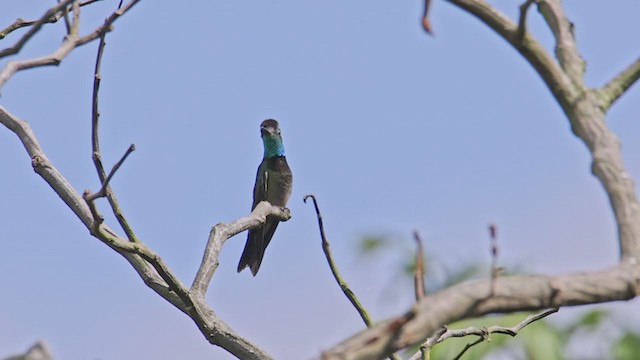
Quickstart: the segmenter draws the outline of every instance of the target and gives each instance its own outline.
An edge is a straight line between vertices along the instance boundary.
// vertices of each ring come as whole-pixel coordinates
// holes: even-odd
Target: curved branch
[[[59,172],[48,159],[39,144],[36,137],[27,122],[9,113],[4,107],[0,106],[0,123],[16,134],[22,143],[30,157],[35,171],[47,182],[90,231],[93,235],[120,254],[128,261],[143,280],[146,285],[177,308],[192,318],[202,333],[210,343],[221,347],[240,358],[262,360],[271,358],[268,354],[258,347],[240,336],[218,317],[208,304],[201,297],[193,296],[155,252],[143,244],[132,242],[118,235],[106,225],[102,224],[95,226],[94,218],[85,200]]]
[[[571,102],[577,98],[581,90],[576,88],[568,76],[538,41],[531,36],[525,29],[521,29],[506,16],[494,8],[488,3],[482,0],[446,0],[474,16],[491,28],[505,40],[527,60],[541,77],[547,86],[559,103],[565,112],[569,110]]]
[[[130,2],[114,12],[107,18],[103,24],[87,35],[80,37],[73,33],[67,36],[61,46],[55,51],[48,55],[36,58],[19,61],[9,61],[0,72],[0,89],[14,75],[19,71],[31,68],[46,66],[57,65],[74,49],[98,38],[103,34],[111,30],[111,25],[121,16],[142,0],[131,0]],[[73,0],[66,0],[59,5],[70,3]],[[8,55],[17,52],[23,44],[14,52],[9,51]],[[24,35],[30,34],[36,28],[35,24],[31,31]],[[6,50],[0,51],[0,58]],[[33,34],[26,39],[28,40]],[[57,9],[58,7],[52,8]]]
[[[224,243],[230,238],[241,232],[261,226],[266,222],[267,216],[272,216],[281,221],[286,221],[290,219],[290,213],[288,209],[272,205],[266,201],[261,201],[254,209],[249,216],[237,220],[229,224],[220,223],[214,226],[210,232],[209,238],[204,252],[202,261],[190,290],[197,298],[203,299],[214,273],[219,265],[218,257]]]
[[[25,34],[13,45],[0,51],[0,59],[4,57],[18,53],[27,42],[39,31],[43,24],[50,21],[50,19],[55,18],[62,10],[66,11],[67,5],[76,0],[64,0],[57,5],[47,10],[41,18],[32,23],[23,21],[24,20],[19,19],[13,24],[6,28],[2,32],[2,37],[3,37],[10,32],[25,26],[33,25],[29,31]]]
[[[606,302],[632,299],[640,293],[640,267],[621,264],[613,268],[601,271],[568,274],[556,276],[535,275],[523,276],[505,276],[497,279],[495,293],[492,297],[486,299],[486,290],[490,285],[490,280],[466,282],[435,293],[423,299],[412,309],[400,317],[385,321],[352,337],[322,354],[321,359],[326,360],[349,359],[380,359],[394,351],[420,343],[447,324],[460,319],[480,316],[491,313],[505,313],[519,311],[534,311],[546,308]],[[404,319],[410,319],[390,332],[390,324],[399,322]]]
[[[536,314],[532,314],[528,316],[523,320],[517,324],[511,327],[505,327],[496,325],[482,328],[473,327],[469,327],[462,329],[456,329],[452,330],[445,327],[438,331],[420,346],[420,351],[412,356],[409,360],[419,360],[425,350],[427,351],[436,345],[452,337],[464,337],[474,335],[479,337],[480,342],[485,340],[491,333],[496,333],[508,335],[514,337],[525,327],[558,311],[558,308],[549,309]],[[466,349],[460,353],[463,354],[468,348],[464,348]]]
[[[555,49],[556,57],[565,72],[578,87],[584,87],[583,77],[585,70],[585,62],[578,52],[575,40],[574,25],[567,18],[559,0],[539,0],[538,5],[540,11],[550,28],[555,38],[556,42]]]
[[[0,31],[0,40],[4,39],[7,36],[12,32],[25,27],[36,25],[44,16],[39,19],[35,20],[25,20],[21,18],[16,19],[13,23],[9,25]],[[56,23],[60,18],[64,17],[68,13],[65,11],[53,11],[52,7],[45,15],[52,13],[54,14],[47,18],[46,18],[43,23]],[[95,3],[104,0],[87,0],[79,3],[80,8],[81,7]],[[60,0],[58,5],[60,5]],[[71,28],[69,26],[68,30]]]

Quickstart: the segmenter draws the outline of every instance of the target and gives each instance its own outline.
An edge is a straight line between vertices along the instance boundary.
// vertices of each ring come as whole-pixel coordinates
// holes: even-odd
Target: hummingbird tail
[[[262,262],[266,248],[271,240],[279,222],[279,221],[272,219],[268,217],[265,225],[257,229],[249,230],[246,244],[242,254],[237,268],[237,272],[241,272],[247,265],[251,270],[253,276],[256,276]]]

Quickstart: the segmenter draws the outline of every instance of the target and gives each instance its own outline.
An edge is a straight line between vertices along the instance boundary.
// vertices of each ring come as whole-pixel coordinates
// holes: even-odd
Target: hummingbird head
[[[276,157],[285,155],[285,153],[280,129],[277,121],[272,119],[267,119],[262,122],[260,127],[261,135],[263,140],[264,150],[264,156],[267,158]]]

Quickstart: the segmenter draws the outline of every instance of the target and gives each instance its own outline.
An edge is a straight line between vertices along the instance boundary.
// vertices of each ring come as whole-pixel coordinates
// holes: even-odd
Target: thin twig
[[[537,0],[526,0],[520,7],[520,13],[519,18],[518,27],[516,31],[516,37],[520,43],[524,40],[524,36],[526,32],[526,19],[528,10],[532,3],[537,2]]]
[[[94,72],[94,83],[92,95],[92,159],[101,183],[105,183],[107,176],[102,163],[99,141],[99,119],[100,115],[99,106],[99,92],[101,81],[101,64],[106,44],[105,40],[106,34],[102,34],[100,37]],[[115,194],[107,183],[105,189],[105,193],[113,213],[122,228],[130,241],[135,242],[140,242],[135,234],[132,227],[125,217]]]
[[[425,0],[424,4],[424,8],[422,20],[422,24],[423,28],[428,34],[433,35],[433,30],[430,21],[429,22],[428,17],[430,10],[431,4],[431,0]]]
[[[111,31],[111,26],[117,19],[142,0],[132,0],[121,8],[112,13],[103,24],[90,33],[81,37],[68,35],[61,46],[57,50],[50,54],[42,57],[19,61],[9,61],[0,72],[0,88],[17,72],[26,69],[45,66],[57,65],[74,49],[98,38],[105,33]],[[16,51],[16,46],[0,51],[0,57],[15,53],[25,44],[20,42],[20,45]],[[25,36],[27,40],[32,36],[37,23]],[[66,4],[72,0],[65,0]]]
[[[496,333],[508,335],[514,337],[525,327],[558,311],[558,308],[547,309],[538,313],[529,315],[519,323],[511,327],[506,327],[494,325],[494,326],[478,328],[476,327],[469,327],[462,329],[451,330],[444,327],[428,338],[420,347],[421,353],[416,353],[409,360],[418,360],[422,356],[422,352],[430,350],[434,346],[452,337],[464,337],[472,335],[480,337],[476,341],[469,343],[456,358],[457,359],[471,347],[487,339],[492,334]]]
[[[490,334],[485,334],[483,333],[482,335],[478,337],[475,341],[468,343],[465,346],[459,354],[452,359],[454,360],[459,360],[464,354],[464,353],[472,347],[482,342],[488,338]]]
[[[414,283],[415,295],[416,301],[419,301],[426,296],[426,289],[424,276],[425,272],[424,259],[424,252],[422,240],[420,235],[418,231],[414,231],[413,235],[416,242],[415,272],[414,273]]]
[[[25,20],[21,18],[17,18],[15,22],[6,27],[0,31],[0,40],[4,39],[8,35],[12,32],[25,27],[31,26],[37,23],[41,19],[31,20]],[[44,23],[56,23],[60,18],[65,17],[65,25],[67,29],[67,33],[70,33],[70,23],[71,22],[67,23],[68,17],[66,16],[68,12],[66,10],[57,13],[44,20]],[[104,0],[90,0],[79,3],[80,8],[81,7],[95,3]],[[60,4],[60,0],[58,1]]]
[[[501,270],[498,266],[498,258],[499,250],[497,242],[497,228],[495,224],[490,224],[488,228],[490,237],[491,247],[491,277],[489,298],[495,294],[496,281],[500,271]]]
[[[71,30],[72,26],[71,27],[71,22],[68,15],[68,9],[65,9],[65,11],[61,12],[62,16],[64,20],[65,27],[67,32],[67,34],[71,34]],[[58,3],[62,2],[60,1],[62,0],[57,0]]]
[[[324,228],[323,220],[317,201],[316,196],[312,194],[308,194],[303,197],[303,201],[306,203],[308,198],[312,199],[316,214],[322,243],[322,248],[334,278],[345,295],[357,311],[365,324],[368,328],[372,326],[372,320],[368,312],[351,289],[346,281],[342,277],[340,274],[332,254],[329,241],[327,240]],[[399,357],[395,354],[390,354],[390,359],[399,359]]]
[[[126,159],[135,149],[135,144],[131,144],[130,146],[123,155],[119,161],[115,164],[107,177],[103,182],[101,187],[99,191],[95,193],[88,196],[87,199],[89,201],[93,201],[98,198],[105,197],[106,195],[106,189],[110,181],[116,172],[120,167]]]
[[[599,90],[600,94],[603,98],[602,108],[606,110],[637,81],[640,79],[640,56],[632,63],[604,86]]]
[[[326,237],[321,213],[319,209],[316,197],[312,193],[304,196],[303,200],[306,204],[308,198],[312,198],[317,218],[322,242],[322,246],[324,253],[333,275],[338,284],[345,295],[357,311],[367,327],[371,326],[372,322],[371,318],[364,306],[360,302],[358,298],[350,288],[348,284],[341,276],[336,265],[331,252],[329,243]]]
[[[30,30],[19,39],[14,45],[4,49],[0,53],[0,58],[1,58],[18,53],[26,43],[29,40],[39,31],[43,24],[53,17],[57,15],[61,11],[67,7],[73,0],[62,0],[58,5],[51,8],[42,15],[38,20],[34,22]],[[18,27],[14,27],[12,31]],[[22,25],[26,22],[21,22]],[[8,29],[7,27],[3,32]],[[6,36],[6,32],[3,36]]]

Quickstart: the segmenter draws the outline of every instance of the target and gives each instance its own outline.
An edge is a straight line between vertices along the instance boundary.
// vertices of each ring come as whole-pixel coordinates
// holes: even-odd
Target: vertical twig
[[[493,296],[495,293],[496,280],[500,270],[498,266],[498,258],[499,250],[497,242],[497,226],[493,223],[488,226],[489,231],[491,246],[491,277],[490,292],[489,297]]]
[[[99,105],[99,92],[101,81],[101,64],[106,44],[105,40],[106,34],[101,32],[94,72],[94,80],[92,98],[92,128],[91,132],[92,146],[92,157],[102,188],[100,192],[102,196],[106,196],[114,215],[130,241],[135,242],[140,242],[123,214],[116,197],[109,185],[110,178],[124,160],[131,152],[135,150],[135,144],[131,145],[119,163],[118,162],[108,177],[106,173],[101,158],[99,135],[99,120],[100,116]]]
[[[424,5],[424,10],[422,20],[422,24],[423,28],[428,34],[433,35],[433,32],[431,24],[429,20],[428,19],[429,11],[430,13],[431,0],[425,0]]]
[[[312,199],[316,214],[322,242],[322,248],[334,278],[345,295],[357,311],[365,324],[368,328],[372,326],[372,320],[365,307],[361,303],[355,294],[350,288],[347,282],[341,277],[332,255],[330,248],[330,244],[326,237],[322,216],[315,195],[309,194],[304,196],[303,200],[306,204],[308,198]],[[396,354],[392,354],[388,357],[393,360],[401,360]]]
[[[414,275],[414,285],[416,301],[419,301],[426,296],[426,289],[424,276],[425,272],[424,259],[424,250],[422,240],[420,235],[417,230],[413,233],[416,244],[415,270]]]

